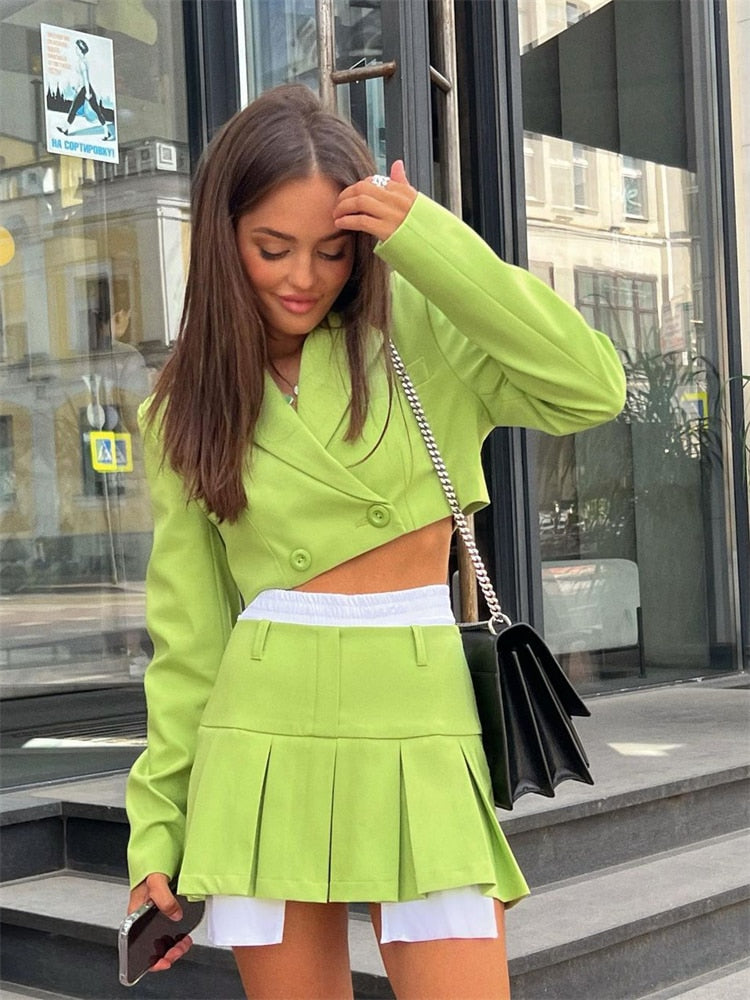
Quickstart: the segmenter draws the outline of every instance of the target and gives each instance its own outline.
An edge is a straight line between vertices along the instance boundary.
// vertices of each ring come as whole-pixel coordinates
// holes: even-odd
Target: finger
[[[390,180],[398,183],[409,184],[405,169],[405,166],[403,160],[399,159],[392,164],[390,172]]]
[[[372,186],[359,191],[354,191],[345,197],[343,192],[333,210],[334,221],[344,216],[361,215],[369,216],[375,219],[395,221],[407,213],[416,195],[414,189],[401,186],[397,188],[389,185],[388,189],[379,188]]]
[[[341,190],[338,197],[338,202],[352,198],[362,194],[367,194],[373,186],[370,181],[367,179],[358,181]]]
[[[190,935],[186,935],[169,950],[165,956],[170,962],[174,962],[185,955],[189,950],[193,943],[192,937]]]
[[[373,214],[353,208],[351,212],[341,215],[333,220],[338,229],[367,233],[379,240],[384,241],[398,226],[406,213],[406,209],[402,209],[397,206],[382,206],[382,210],[377,214]]]
[[[386,187],[374,185],[368,180],[360,182],[341,192],[333,211],[334,221],[338,228],[366,232],[381,241],[387,240],[404,220],[417,196],[416,190],[407,184],[391,180]]]
[[[380,220],[376,220],[369,216],[363,215],[351,215],[337,219],[335,223],[338,228],[345,230],[356,232],[363,232],[375,237],[376,240],[384,241],[393,230],[394,227]]]
[[[177,961],[185,955],[192,945],[193,942],[191,937],[187,935],[169,949],[161,959],[152,966],[150,971],[154,972],[167,971]]]
[[[149,897],[161,912],[176,922],[182,918],[182,910],[178,901],[170,890],[167,876],[162,873],[153,873],[147,877],[146,881]]]
[[[378,198],[375,192],[380,190],[371,185],[369,187],[358,190],[352,188],[346,197],[343,192],[337,202],[333,214],[335,219],[344,215],[365,214],[377,217],[383,214],[386,209],[386,203]]]
[[[127,909],[127,915],[140,908],[148,899],[148,890],[144,881],[133,888],[130,893]]]
[[[354,214],[363,213],[378,216],[383,214],[389,204],[393,205],[393,199],[397,192],[395,187],[389,185],[389,189],[378,187],[367,180],[358,183],[341,192],[334,208],[334,218],[347,214]]]
[[[358,196],[370,197],[374,199],[382,199],[386,196],[390,196],[399,189],[394,186],[397,182],[390,178],[391,183],[384,187],[373,184],[371,176],[358,181],[342,190],[339,195],[339,201]]]

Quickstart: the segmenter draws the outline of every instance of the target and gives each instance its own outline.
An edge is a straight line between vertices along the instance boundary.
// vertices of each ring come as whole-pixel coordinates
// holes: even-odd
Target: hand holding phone
[[[119,979],[122,985],[133,986],[151,969],[158,971],[167,968],[187,951],[191,943],[189,936],[201,920],[204,912],[204,902],[191,902],[182,896],[174,897],[165,875],[148,876],[154,885],[144,885],[140,892],[133,891],[131,899],[151,890],[168,913],[172,910],[171,904],[175,899],[182,911],[182,919],[175,921],[160,910],[152,899],[148,899],[126,916],[120,927],[118,938],[119,964]]]

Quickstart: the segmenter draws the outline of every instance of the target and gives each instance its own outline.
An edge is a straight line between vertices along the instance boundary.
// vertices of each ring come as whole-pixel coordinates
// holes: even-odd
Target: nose
[[[305,291],[312,289],[316,282],[315,263],[311,256],[303,254],[295,255],[289,275],[290,280],[295,289]]]

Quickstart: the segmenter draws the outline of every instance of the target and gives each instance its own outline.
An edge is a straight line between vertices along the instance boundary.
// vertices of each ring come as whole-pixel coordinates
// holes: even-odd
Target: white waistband
[[[369,627],[409,625],[451,625],[456,622],[450,604],[448,585],[430,585],[404,590],[365,594],[333,594],[274,589],[261,592],[239,616],[237,620],[267,620],[292,624],[307,624],[337,626],[362,626]]]

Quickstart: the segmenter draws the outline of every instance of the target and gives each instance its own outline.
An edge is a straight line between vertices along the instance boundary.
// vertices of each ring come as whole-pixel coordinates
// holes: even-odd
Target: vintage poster
[[[111,39],[41,23],[41,31],[47,148],[48,152],[113,163],[119,163],[113,46]]]

